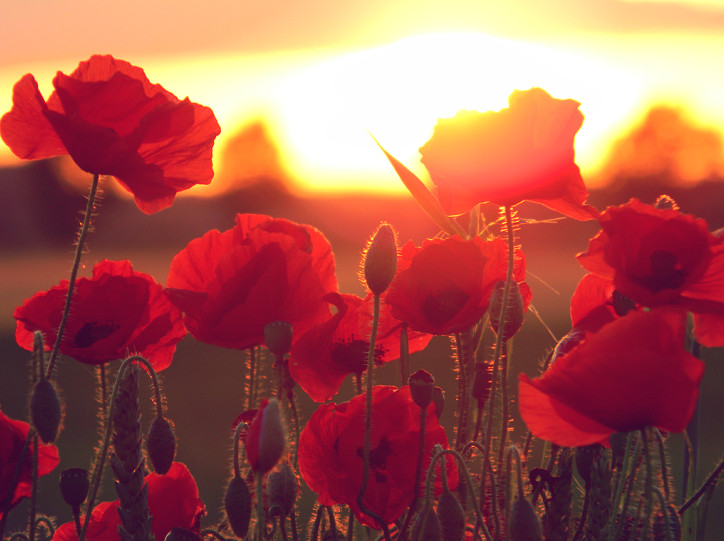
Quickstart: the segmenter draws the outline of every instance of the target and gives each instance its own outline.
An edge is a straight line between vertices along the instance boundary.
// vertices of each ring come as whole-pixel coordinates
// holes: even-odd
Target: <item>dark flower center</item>
[[[424,301],[422,307],[423,312],[427,320],[434,325],[440,325],[448,321],[457,315],[466,304],[470,297],[467,293],[455,285],[451,284],[441,291],[432,293],[427,296]]]
[[[650,254],[651,273],[651,277],[647,280],[647,284],[652,291],[658,292],[664,289],[675,289],[680,288],[683,284],[685,279],[685,275],[681,267],[675,254],[664,250],[656,250]]]
[[[370,449],[369,463],[371,469],[375,476],[376,481],[380,483],[385,483],[388,477],[384,470],[386,470],[386,458],[392,454],[391,446],[389,440],[384,436],[382,436],[377,447]],[[357,454],[360,458],[364,459],[364,451],[362,447],[358,447],[357,450]]]
[[[90,347],[97,342],[109,336],[121,327],[120,326],[110,321],[106,321],[104,322],[91,322],[85,323],[75,336],[75,344],[77,347],[84,348]]]
[[[344,367],[349,373],[358,374],[362,373],[367,367],[367,358],[369,346],[368,342],[364,340],[351,338],[347,340],[335,342],[331,350],[331,356],[334,362]],[[382,358],[384,355],[384,350],[376,346],[375,351],[374,360],[377,365],[381,364]]]

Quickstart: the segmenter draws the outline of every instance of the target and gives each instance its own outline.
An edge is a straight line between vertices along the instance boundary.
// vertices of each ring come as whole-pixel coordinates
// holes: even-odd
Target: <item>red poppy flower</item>
[[[438,198],[448,214],[463,214],[479,203],[488,202],[506,206],[513,206],[525,200],[537,202],[568,216],[581,220],[588,220],[597,215],[595,209],[585,203],[588,195],[574,158],[574,137],[584,121],[577,101],[554,99],[539,87],[524,91],[514,91],[509,98],[509,108],[494,112],[461,111],[453,118],[439,120],[431,139],[420,148],[421,159],[438,189]]]
[[[166,475],[151,473],[145,477],[148,488],[148,505],[152,521],[152,529],[155,539],[163,540],[172,528],[185,528],[200,534],[200,520],[206,513],[206,508],[200,499],[196,482],[184,463],[174,462]],[[112,502],[102,502],[93,509],[85,538],[94,541],[116,541],[120,539],[118,528],[121,524],[118,509],[120,505],[119,499]],[[74,522],[63,523],[55,532],[52,541],[77,541],[78,537]]]
[[[672,209],[659,209],[633,199],[624,205],[607,208],[600,216],[602,230],[589,241],[588,251],[578,255],[579,262],[589,271],[612,280],[616,289],[637,303],[649,307],[671,304],[679,306],[696,314],[697,338],[706,346],[724,345],[724,241],[711,234],[705,221]]]
[[[322,297],[337,289],[334,257],[329,243],[322,233],[312,227],[262,215],[238,214],[235,228],[222,232],[213,230],[190,242],[172,261],[167,284],[170,297],[185,313],[185,323],[192,335],[199,340],[224,347],[241,349],[264,343],[264,327],[272,321],[284,321],[293,325],[295,338],[329,316],[329,307]]]
[[[427,239],[419,249],[410,241],[402,247],[398,265],[398,273],[391,285],[386,297],[393,317],[408,323],[411,329],[436,335],[442,335],[465,331],[482,318],[488,307],[494,285],[501,280],[505,280],[507,265],[507,246],[500,237],[486,242],[477,237],[466,241],[454,236],[446,239]],[[525,265],[522,252],[518,252],[514,276],[517,282],[524,279]],[[520,283],[526,309],[531,296],[527,284]]]
[[[363,478],[363,448],[366,399],[364,395],[358,395],[348,402],[337,404],[331,403],[320,406],[314,413],[301,433],[299,445],[299,461],[300,473],[309,487],[317,493],[320,505],[349,505],[359,522],[379,529],[377,522],[360,511],[357,501]],[[420,409],[411,398],[409,387],[375,386],[373,390],[373,404],[369,479],[364,500],[365,506],[389,523],[397,519],[412,501],[419,448],[419,429]],[[422,470],[427,471],[432,455],[432,448],[436,443],[447,449],[447,441],[444,429],[439,425],[434,404],[429,404],[425,432],[425,462]],[[452,461],[447,461],[448,477],[453,489],[457,484],[457,471]]]
[[[76,282],[70,315],[60,347],[62,353],[86,364],[101,364],[133,354],[143,355],[159,372],[169,366],[177,343],[186,335],[181,313],[167,298],[162,287],[151,276],[133,270],[130,262],[103,260],[94,267],[92,278],[80,278]],[[46,338],[46,349],[50,350],[56,338],[68,290],[68,282],[64,280],[58,285],[45,292],[38,293],[15,310],[16,328],[16,341],[23,348],[32,351],[34,331],[41,330]]]
[[[696,406],[699,384],[704,368],[703,363],[683,349],[685,325],[683,312],[655,309],[649,312],[633,312],[604,326],[566,354],[560,356],[546,373],[532,380],[522,373],[519,380],[519,405],[521,416],[533,434],[562,446],[580,446],[606,441],[611,434],[654,426],[670,432],[682,432],[686,427]]]
[[[54,91],[46,102],[38,90],[37,81],[28,73],[16,83],[13,93],[13,108],[0,119],[0,136],[19,158],[33,160],[69,154],[80,168],[90,173],[112,175],[134,196],[137,205],[145,213],[153,213],[171,205],[176,193],[198,184],[209,184],[213,176],[211,159],[213,143],[220,129],[211,109],[192,102],[187,98],[182,101],[159,85],[150,83],[141,68],[108,55],[95,55],[83,62],[68,76],[59,71],[53,81]]]
[[[30,427],[28,423],[9,418],[0,410],[0,519],[4,515],[2,505],[6,500],[10,486],[14,477]],[[32,462],[33,444],[31,443],[22,466],[18,483],[11,498],[10,507],[14,506],[23,498],[32,496]],[[38,475],[43,476],[51,472],[59,463],[58,449],[53,445],[40,444],[38,448]]]
[[[347,374],[360,374],[366,369],[371,328],[372,306],[371,295],[366,299],[347,294],[331,293],[324,299],[337,308],[337,312],[326,321],[317,325],[300,337],[291,351],[289,364],[291,376],[315,402],[326,402],[336,394]],[[391,316],[388,305],[382,303],[375,347],[375,363],[381,365],[400,357],[400,338],[402,323]],[[428,334],[409,331],[408,336],[409,352],[413,353],[424,349],[433,337]]]

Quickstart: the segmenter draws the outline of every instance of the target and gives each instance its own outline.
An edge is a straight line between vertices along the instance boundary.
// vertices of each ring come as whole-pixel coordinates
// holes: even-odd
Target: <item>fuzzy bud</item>
[[[465,532],[465,516],[463,508],[460,502],[454,494],[447,489],[440,496],[438,501],[437,512],[441,524],[442,536],[443,541],[463,541]]]
[[[269,474],[267,481],[267,499],[270,515],[286,517],[292,511],[299,489],[299,483],[291,467],[288,462],[283,462],[278,469]]]
[[[236,536],[243,539],[247,534],[251,517],[252,503],[252,495],[246,482],[241,477],[235,476],[229,483],[226,490],[224,498],[224,506],[229,524]]]
[[[422,409],[426,409],[427,407],[433,399],[435,381],[433,376],[428,372],[424,370],[419,370],[408,378],[408,383],[413,401]]]
[[[268,324],[264,328],[264,338],[266,347],[275,355],[282,356],[288,353],[291,348],[293,336],[293,328],[290,323],[283,321],[275,321]]]
[[[188,529],[179,527],[173,527],[168,533],[164,539],[164,541],[201,541],[201,537],[192,531]]]
[[[74,509],[79,508],[86,498],[90,487],[88,471],[81,468],[69,468],[60,473],[59,483],[61,494],[65,502]]]
[[[371,292],[379,296],[387,289],[395,276],[397,260],[397,249],[395,233],[390,224],[383,222],[379,226],[368,246],[365,253],[363,267],[364,279]]]
[[[439,518],[430,505],[426,505],[417,516],[413,525],[411,539],[422,541],[443,541],[442,532],[442,526]]]
[[[47,444],[52,443],[56,438],[60,424],[62,413],[61,403],[57,391],[51,382],[45,378],[41,378],[35,385],[32,392],[30,409],[32,422],[41,440]]]
[[[249,462],[253,470],[258,473],[266,473],[274,467],[281,457],[285,448],[286,438],[278,400],[273,398],[267,402],[263,402],[249,428],[245,442],[245,446]]]
[[[542,541],[543,539],[541,522],[532,504],[525,498],[519,497],[513,503],[510,515],[510,525],[509,527],[510,541]]]
[[[505,323],[503,326],[502,340],[508,340],[518,332],[522,325],[524,313],[524,304],[520,289],[517,283],[513,281],[510,288],[507,305],[506,304]],[[503,297],[505,286],[505,281],[498,281],[495,285],[492,292],[488,312],[491,325],[495,333],[499,335],[500,318],[500,314],[503,302]]]
[[[155,472],[161,475],[165,475],[169,470],[174,460],[176,448],[176,443],[174,431],[169,421],[162,417],[156,417],[153,421],[149,430],[147,441],[147,451]]]

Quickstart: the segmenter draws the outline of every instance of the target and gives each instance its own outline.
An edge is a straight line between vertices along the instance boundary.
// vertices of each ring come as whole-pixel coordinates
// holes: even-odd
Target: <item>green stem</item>
[[[403,323],[400,333],[400,373],[401,379],[400,387],[406,384],[408,380],[410,371],[409,346],[407,328],[407,323]]]
[[[458,426],[455,449],[459,451],[467,442],[467,427],[468,421],[469,399],[467,370],[468,362],[466,351],[468,345],[463,339],[461,333],[455,333],[455,348],[457,352],[457,358],[459,371],[458,375],[459,379],[458,384]]]
[[[256,529],[257,533],[256,536],[258,541],[263,541],[265,537],[265,518],[263,498],[263,472],[256,472],[255,487],[257,503],[257,512]]]
[[[649,430],[643,427],[641,434],[644,458],[646,466],[646,473],[644,487],[644,518],[643,531],[645,535],[648,535],[651,523],[651,517],[653,509],[653,466],[650,452],[649,437]],[[666,512],[666,508],[662,511]]]
[[[247,400],[247,409],[252,409],[256,403],[255,396],[255,387],[256,383],[255,379],[256,365],[256,361],[255,348],[251,347],[249,350],[249,386]]]
[[[399,540],[403,540],[413,516],[418,506],[419,489],[422,473],[422,467],[424,459],[425,439],[426,415],[426,408],[421,408],[420,413],[420,423],[419,428],[420,432],[419,449],[418,453],[414,487],[412,500],[409,506],[405,522],[397,538]],[[443,467],[441,470],[444,471]]]
[[[37,496],[38,470],[38,446],[39,440],[36,432],[33,436],[32,471],[32,486],[29,519],[29,536],[28,534],[29,541],[34,541],[35,537],[36,522]]]
[[[58,330],[55,343],[50,357],[46,373],[46,379],[50,379],[62,340],[70,310],[74,288],[82,254],[84,249],[86,236],[90,228],[99,180],[99,174],[94,174],[91,184],[86,207],[81,227],[79,231],[74,259],[68,284],[68,290],[62,317]]]

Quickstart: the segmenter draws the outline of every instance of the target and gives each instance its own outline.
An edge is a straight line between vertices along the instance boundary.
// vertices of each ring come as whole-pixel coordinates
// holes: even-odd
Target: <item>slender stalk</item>
[[[292,532],[292,540],[294,541],[298,541],[299,539],[298,534],[298,530],[296,520],[296,515],[294,509],[290,514],[290,520]],[[350,540],[348,541],[351,541],[351,537]]]
[[[255,480],[256,486],[255,486],[257,502],[256,538],[260,541],[265,540],[265,518],[263,496],[263,473],[257,471],[255,475],[256,476]]]
[[[422,466],[424,459],[425,440],[426,414],[426,408],[421,408],[420,413],[420,436],[414,487],[412,500],[409,506],[405,522],[399,534],[397,539],[403,540],[413,516],[418,506],[419,493],[419,489],[422,473]],[[444,471],[445,467],[440,470]]]
[[[402,324],[400,332],[400,386],[405,385],[408,380],[410,371],[409,346],[407,328],[407,324],[406,322]]]
[[[724,470],[724,458],[707,478],[697,492],[693,495],[680,507],[678,512],[681,515],[693,504],[705,493],[710,486],[716,484],[719,476]]]
[[[651,523],[651,517],[653,509],[653,467],[649,442],[649,430],[645,428],[641,430],[642,446],[646,468],[646,473],[644,485],[644,492],[643,496],[644,502],[644,519],[643,530],[645,535],[648,535],[649,530]],[[666,512],[665,507],[662,511]]]
[[[508,354],[507,341],[503,340],[501,350],[501,382],[502,404],[502,417],[498,458],[498,463],[502,463],[507,438],[509,417],[508,404],[508,387],[507,383],[508,375]]]
[[[468,345],[460,333],[455,333],[455,348],[457,352],[458,371],[458,423],[455,449],[459,451],[467,442],[467,431],[469,403],[469,392],[467,369],[469,362],[467,354],[467,349]]]
[[[68,290],[62,317],[58,330],[55,343],[51,353],[46,373],[46,379],[50,379],[59,350],[70,310],[75,283],[85,243],[86,236],[90,228],[99,180],[99,174],[94,174],[92,180],[82,224],[78,236],[75,254],[68,285]]]
[[[38,472],[38,442],[39,444],[37,433],[33,434],[32,465],[32,488],[30,502],[29,525],[29,533],[28,535],[29,541],[34,541],[35,537],[36,524],[37,494]]]
[[[0,508],[3,512],[0,521],[0,539],[4,538],[3,537],[8,515],[15,490],[19,481],[25,460],[27,457],[30,447],[30,443],[34,434],[34,430],[31,426],[18,459],[10,484],[8,486],[8,490],[7,495]]]
[[[253,347],[249,349],[249,374],[248,376],[249,386],[247,398],[247,409],[252,409],[256,403],[255,390],[256,380],[255,382],[256,361],[255,348]]]

